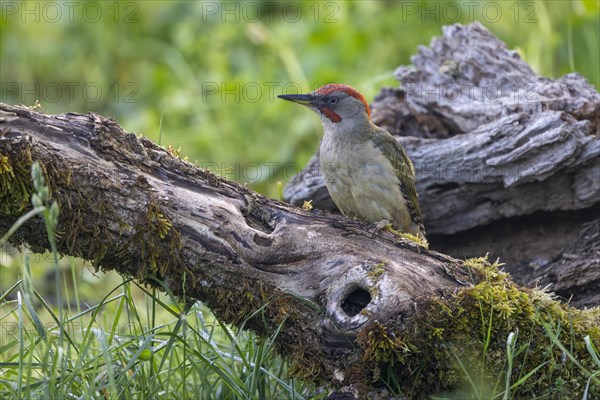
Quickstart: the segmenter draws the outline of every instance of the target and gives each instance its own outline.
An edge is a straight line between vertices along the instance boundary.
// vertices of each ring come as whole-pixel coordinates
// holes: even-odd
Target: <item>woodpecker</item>
[[[278,95],[280,98],[306,106],[318,114],[323,124],[324,134],[320,147],[320,162],[325,184],[335,204],[345,216],[374,224],[379,228],[391,224],[392,228],[403,233],[408,233],[425,239],[425,232],[415,184],[415,174],[414,167],[405,150],[390,133],[374,124],[371,119],[369,106],[362,95],[350,86],[339,84],[328,84],[311,93]]]

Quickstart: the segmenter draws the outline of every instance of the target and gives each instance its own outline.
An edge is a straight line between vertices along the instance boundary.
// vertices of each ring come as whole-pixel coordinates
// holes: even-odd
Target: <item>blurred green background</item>
[[[286,181],[299,170],[318,147],[321,131],[319,119],[307,111],[276,99],[277,93],[313,90],[322,83],[341,82],[355,86],[370,102],[382,86],[398,86],[392,74],[397,66],[407,64],[419,45],[428,45],[432,38],[440,35],[442,25],[479,21],[515,50],[540,74],[553,78],[576,70],[600,88],[599,0],[523,1],[303,1],[256,1],[244,2],[194,1],[16,2],[2,0],[0,24],[1,86],[0,102],[33,105],[38,99],[44,111],[55,113],[92,111],[116,118],[124,128],[181,150],[181,155],[270,196],[277,196],[277,180]]]
[[[181,150],[180,155],[272,197],[278,197],[277,181],[286,181],[302,167],[318,147],[321,134],[320,120],[308,111],[275,98],[277,94],[311,90],[328,82],[343,82],[358,88],[370,102],[383,86],[398,86],[392,72],[400,65],[409,64],[419,45],[428,45],[433,37],[441,35],[442,25],[479,21],[516,51],[542,76],[557,77],[576,70],[600,88],[600,2],[596,0],[524,1],[328,1],[252,1],[248,2],[192,1],[106,1],[102,2],[0,1],[0,102],[31,105],[39,101],[43,110],[53,113],[92,111],[116,118],[125,129]],[[6,289],[16,278],[19,268],[2,268],[21,265],[24,255],[11,249],[0,250],[0,289]],[[83,270],[81,287],[99,281],[91,272]],[[34,255],[33,265],[47,265],[48,259]],[[36,274],[43,283],[52,279]],[[72,260],[60,261],[66,268]],[[94,290],[83,290],[93,296]]]

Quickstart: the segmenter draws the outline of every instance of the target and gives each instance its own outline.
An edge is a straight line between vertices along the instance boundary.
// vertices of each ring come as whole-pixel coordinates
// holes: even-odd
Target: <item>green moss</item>
[[[385,264],[384,262],[380,262],[372,266],[368,269],[367,275],[373,282],[377,282],[384,273],[385,271]]]
[[[58,238],[58,246],[61,252],[89,260],[97,267],[107,257],[120,265],[119,271],[127,273],[137,273],[138,278],[143,280],[150,272],[164,274],[174,262],[180,262],[178,255],[182,246],[180,235],[173,227],[170,218],[160,209],[158,200],[150,199],[145,213],[141,213],[137,223],[132,225],[126,222],[112,204],[100,193],[90,191],[86,186],[95,185],[94,182],[78,182],[76,186],[72,180],[72,170],[59,162],[41,166],[50,195],[61,200],[61,213],[57,230]],[[31,176],[32,157],[29,149],[21,149],[16,160],[0,154],[0,214],[17,217],[30,207],[30,196],[34,191]],[[118,248],[113,254],[107,254],[110,248]],[[115,235],[115,227],[124,236]]]
[[[174,229],[170,219],[160,208],[156,200],[150,200],[145,213],[141,214],[131,233],[127,242],[123,244],[118,252],[119,256],[130,262],[136,262],[130,258],[132,254],[139,254],[139,258],[136,269],[138,278],[144,280],[149,273],[158,273],[162,276],[168,271],[179,268],[183,274],[183,269],[181,265],[178,267],[172,264],[181,262],[179,255],[182,247],[181,237],[178,231]]]
[[[408,240],[425,249],[428,249],[429,244],[427,240],[425,238],[408,233],[399,231],[394,229],[393,228],[391,224],[385,225],[385,229],[397,236]]]
[[[417,348],[409,344],[402,333],[388,329],[380,323],[376,322],[367,330],[361,331],[357,338],[357,342],[363,347],[364,351],[363,355],[365,360],[372,362],[385,362],[393,364],[397,362],[404,363],[406,355],[417,352]]]
[[[199,288],[196,283],[195,294],[205,299],[205,303],[220,320],[231,325],[252,330],[265,338],[271,337],[277,333],[277,340],[275,344],[278,349],[278,353],[286,357],[289,362],[289,374],[294,377],[321,382],[331,373],[328,366],[323,364],[324,356],[317,330],[306,328],[315,326],[316,322],[314,318],[318,306],[308,300],[296,297],[288,293],[283,293],[259,281],[250,280],[236,274],[235,281],[240,290],[206,287]],[[211,267],[201,266],[198,271]]]
[[[112,227],[114,223],[121,227],[124,223],[111,203],[100,193],[91,193],[87,190],[75,186],[72,181],[72,171],[66,168],[53,167],[48,168],[48,184],[61,200],[61,215],[58,228],[60,233],[59,247],[61,251],[71,255],[80,257],[91,261],[94,266],[98,267],[101,261],[105,260],[109,250],[114,247],[114,233]]]
[[[489,263],[486,257],[464,261],[463,267],[469,271],[472,281],[470,285],[445,298],[430,298],[418,304],[418,315],[401,324],[391,322],[388,327],[375,323],[359,333],[358,344],[363,348],[363,361],[373,369],[382,369],[382,379],[389,385],[398,384],[405,394],[410,388],[421,394],[444,389],[451,390],[466,384],[466,373],[476,382],[482,382],[484,397],[492,394],[494,386],[501,382],[499,387],[503,388],[507,363],[506,342],[510,332],[516,332],[518,353],[514,358],[511,379],[512,385],[531,370],[535,372],[517,388],[516,396],[527,397],[539,396],[544,393],[553,393],[557,398],[580,397],[588,377],[583,369],[594,370],[594,364],[585,347],[584,338],[588,334],[593,343],[600,344],[600,309],[577,310],[555,300],[546,292],[518,287],[510,279],[509,275],[499,270],[499,263]],[[565,344],[581,367],[572,362],[559,347],[553,337]],[[600,386],[592,385],[590,393],[600,394]]]
[[[8,156],[0,154],[0,214],[7,216],[19,217],[30,205],[30,196],[34,190],[31,180],[31,167],[32,163],[30,151],[22,151],[22,159],[10,159]]]

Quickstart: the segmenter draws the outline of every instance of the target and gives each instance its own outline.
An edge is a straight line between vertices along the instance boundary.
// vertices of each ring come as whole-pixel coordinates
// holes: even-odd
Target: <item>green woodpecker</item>
[[[413,165],[402,146],[387,131],[376,126],[371,120],[369,107],[363,96],[353,88],[340,84],[328,84],[309,94],[294,94],[277,96],[280,98],[304,105],[318,114],[324,127],[324,135],[320,148],[320,163],[326,186],[334,202],[344,215],[377,225],[380,228],[390,223],[395,230],[426,238],[415,185],[415,174]]]

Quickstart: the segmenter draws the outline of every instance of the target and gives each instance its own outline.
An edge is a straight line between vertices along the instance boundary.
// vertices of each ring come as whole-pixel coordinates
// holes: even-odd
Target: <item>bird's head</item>
[[[311,93],[305,94],[292,94],[280,95],[277,97],[307,106],[319,115],[325,126],[337,127],[341,125],[365,124],[370,123],[370,110],[368,104],[360,93],[353,88],[349,86],[341,84],[330,84],[323,86]]]

